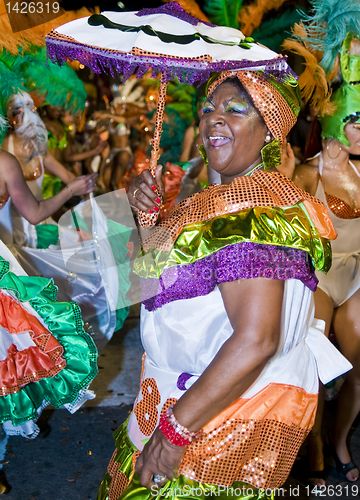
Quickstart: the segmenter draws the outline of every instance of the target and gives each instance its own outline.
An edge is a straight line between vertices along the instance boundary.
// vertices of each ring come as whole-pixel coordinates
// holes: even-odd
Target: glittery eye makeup
[[[214,106],[210,101],[206,100],[203,106],[203,114],[207,112],[210,112],[214,110]]]
[[[246,113],[248,112],[250,107],[248,102],[245,101],[240,99],[232,99],[226,104],[225,109],[225,111],[232,111],[240,113]]]

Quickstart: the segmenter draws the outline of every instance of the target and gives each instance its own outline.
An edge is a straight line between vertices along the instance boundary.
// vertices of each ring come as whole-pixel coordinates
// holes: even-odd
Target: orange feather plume
[[[283,49],[301,56],[304,60],[304,64],[305,68],[299,77],[298,81],[300,86],[302,99],[313,107],[317,108],[318,114],[322,116],[325,114],[333,114],[336,107],[335,103],[330,103],[331,91],[329,84],[331,74],[327,76],[324,69],[318,64],[322,57],[322,52],[310,49],[306,42],[307,32],[302,22],[294,25],[292,29],[293,38],[286,39],[282,45]]]
[[[275,9],[279,9],[286,0],[256,0],[256,1],[246,6],[242,7],[239,13],[239,21],[241,30],[245,36],[251,36],[254,30],[260,26],[263,17],[265,13],[271,10]]]

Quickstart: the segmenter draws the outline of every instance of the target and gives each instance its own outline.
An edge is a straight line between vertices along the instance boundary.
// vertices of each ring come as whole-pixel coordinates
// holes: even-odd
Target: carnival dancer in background
[[[358,327],[360,319],[360,277],[359,266],[360,244],[360,161],[350,159],[350,155],[360,156],[360,40],[358,35],[360,28],[360,2],[341,2],[315,3],[312,14],[305,18],[306,24],[295,25],[292,38],[287,40],[284,47],[303,56],[306,62],[305,70],[300,77],[304,100],[318,110],[317,118],[321,126],[321,140],[317,140],[319,147],[316,156],[295,167],[295,159],[290,147],[284,150],[281,170],[294,180],[297,185],[319,199],[326,206],[338,236],[332,243],[333,259],[332,267],[327,275],[317,273],[319,282],[315,297],[315,316],[326,323],[325,333],[328,337],[331,324],[341,351],[354,367],[348,372],[338,397],[336,416],[334,425],[326,437],[338,471],[345,480],[353,482],[359,479],[359,468],[352,460],[347,441],[351,427],[360,409],[360,339]],[[324,462],[322,427],[323,397],[319,400],[319,407],[314,427],[308,438],[309,458],[309,484],[325,486],[326,474]]]
[[[23,180],[18,179],[19,172],[15,169],[12,176],[13,184],[6,184],[7,175],[3,176],[4,187],[2,195],[8,197],[6,208],[10,207],[10,202],[12,198],[13,214],[7,209],[0,212],[1,225],[7,228],[6,242],[21,265],[28,274],[52,278],[59,289],[59,299],[65,301],[74,300],[80,306],[86,330],[93,334],[97,345],[103,347],[115,331],[121,328],[128,313],[128,307],[116,307],[120,299],[124,297],[130,285],[125,276],[113,272],[113,279],[118,280],[116,286],[108,287],[104,280],[99,264],[92,232],[92,226],[97,223],[111,225],[106,237],[109,250],[109,259],[116,261],[114,255],[123,262],[128,253],[127,238],[123,233],[124,228],[103,218],[99,223],[92,217],[88,226],[63,228],[62,238],[67,240],[67,246],[72,245],[75,251],[79,244],[79,234],[81,238],[80,247],[76,253],[77,265],[70,270],[65,262],[63,252],[59,242],[59,230],[53,220],[51,224],[39,224],[75,196],[93,192],[96,186],[96,173],[76,178],[62,166],[47,151],[47,131],[34,106],[31,97],[21,89],[24,79],[23,75],[14,62],[11,70],[0,65],[2,106],[7,112],[8,121],[13,124],[13,129],[5,140],[5,147],[19,159],[31,189],[37,200],[43,200],[41,186],[45,166],[62,177],[67,186],[59,194],[46,200],[47,214],[43,219],[38,219],[36,224],[26,208],[27,196],[19,198],[24,191],[23,185],[20,191],[14,191],[14,186],[20,186]],[[85,205],[83,202],[76,209],[78,223]],[[7,122],[4,115],[2,133],[8,131]],[[10,74],[11,78],[10,83],[6,86],[5,78]],[[20,92],[14,94],[15,82]],[[72,188],[80,185],[82,189]]]

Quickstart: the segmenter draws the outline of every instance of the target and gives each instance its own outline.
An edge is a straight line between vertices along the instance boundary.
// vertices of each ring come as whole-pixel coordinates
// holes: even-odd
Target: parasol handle
[[[159,83],[160,82],[158,102],[157,103],[156,120],[153,138],[151,142],[152,148],[149,169],[153,177],[155,177],[157,162],[160,156],[159,152],[160,148],[160,142],[162,130],[162,125],[164,117],[165,103],[166,99],[167,85],[168,82],[165,80],[165,76],[161,71]],[[137,215],[139,224],[145,229],[149,229],[156,224],[160,212],[155,212],[152,214],[139,211]],[[164,202],[159,188],[155,183],[156,189],[155,193],[161,200],[161,204]]]

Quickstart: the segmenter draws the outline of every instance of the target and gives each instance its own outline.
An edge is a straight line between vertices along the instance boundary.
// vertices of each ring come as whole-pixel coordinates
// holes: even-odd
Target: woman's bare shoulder
[[[15,156],[8,152],[2,149],[0,149],[0,163],[3,164],[4,162],[9,163],[7,162],[18,163],[18,161]]]
[[[13,173],[14,169],[18,169],[19,165],[18,161],[15,156],[3,150],[0,150],[0,171],[2,176],[7,176],[7,174]]]

